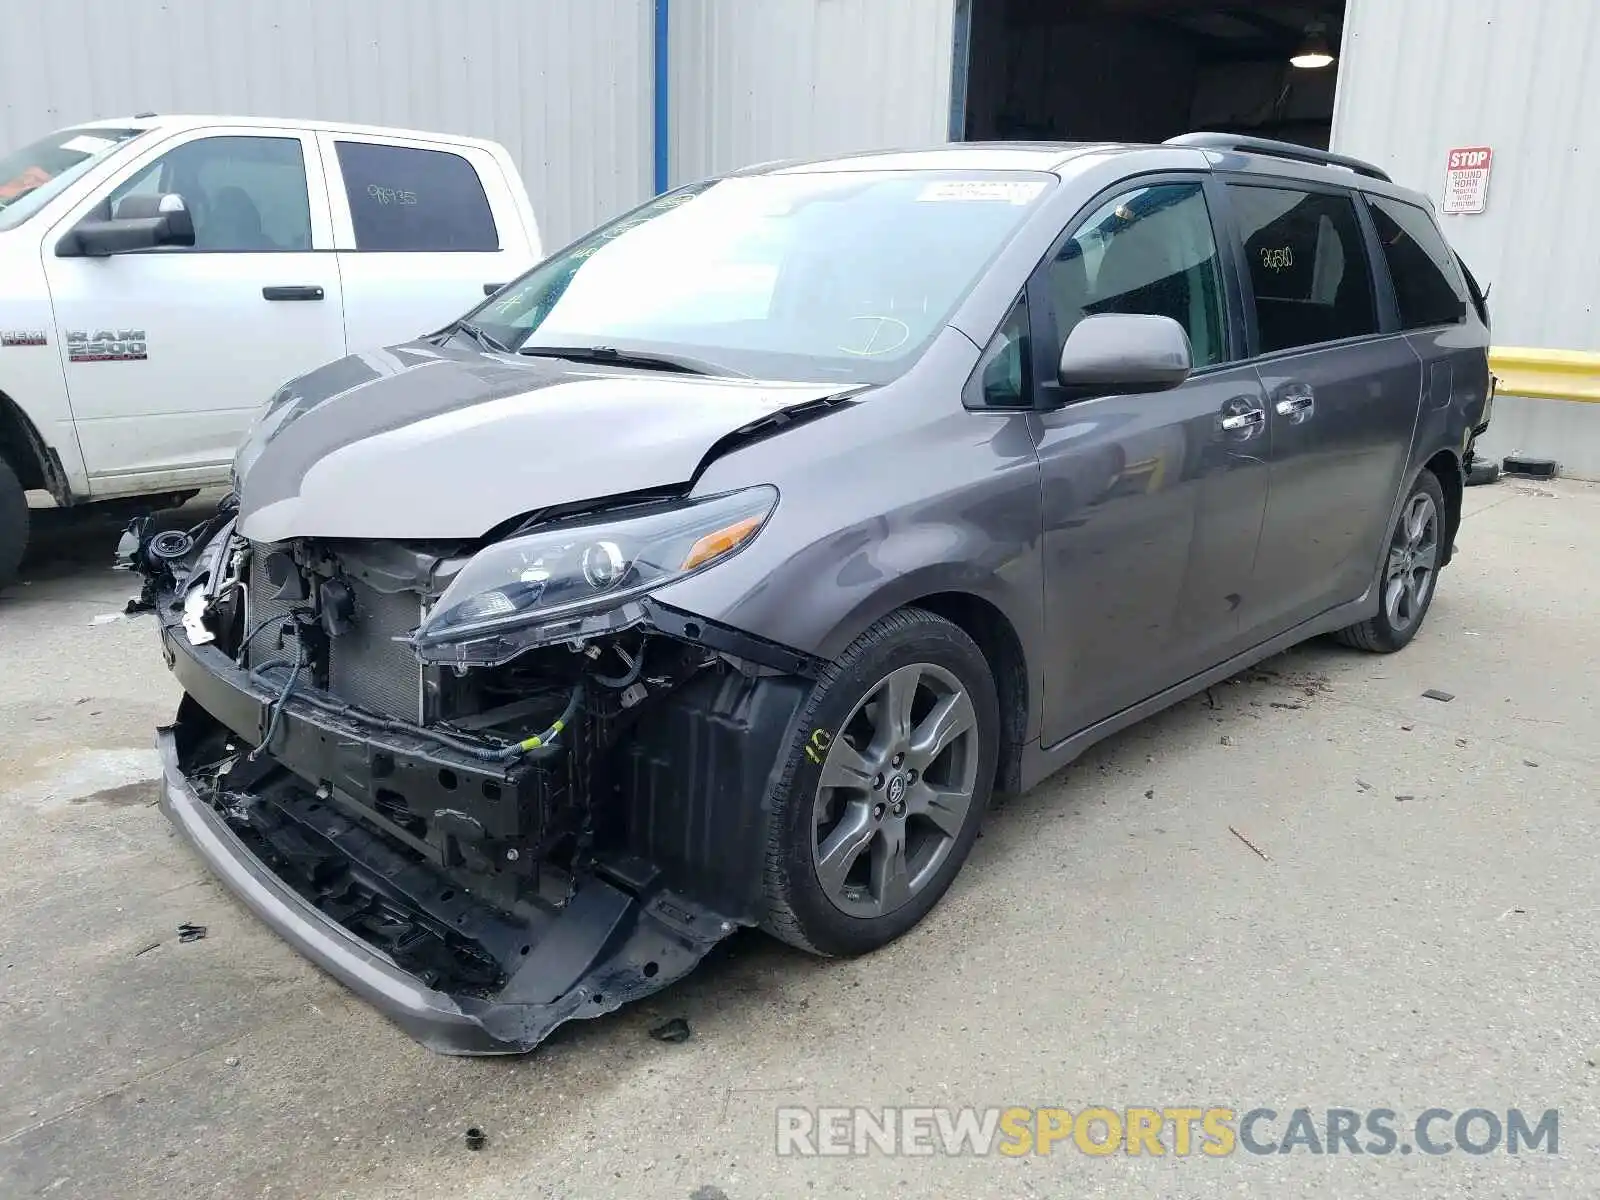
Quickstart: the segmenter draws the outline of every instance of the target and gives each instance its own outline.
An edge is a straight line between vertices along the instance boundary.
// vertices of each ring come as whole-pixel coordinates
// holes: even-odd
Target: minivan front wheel
[[[1401,649],[1416,635],[1431,605],[1443,556],[1446,521],[1443,491],[1433,472],[1424,469],[1401,507],[1378,576],[1379,610],[1371,619],[1338,631],[1337,638],[1347,646],[1386,654]]]
[[[924,610],[906,608],[868,629],[819,679],[796,732],[773,802],[766,868],[766,930],[785,941],[823,956],[860,954],[882,946],[916,925],[946,891],[969,853],[990,796],[997,765],[999,727],[997,691],[988,665],[978,646],[955,624]]]

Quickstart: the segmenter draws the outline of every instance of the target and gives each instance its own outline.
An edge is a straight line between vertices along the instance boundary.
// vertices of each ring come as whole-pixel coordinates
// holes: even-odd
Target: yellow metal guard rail
[[[1498,378],[1497,393],[1503,395],[1557,399],[1600,404],[1600,353],[1515,347],[1498,347],[1490,350],[1490,369]]]

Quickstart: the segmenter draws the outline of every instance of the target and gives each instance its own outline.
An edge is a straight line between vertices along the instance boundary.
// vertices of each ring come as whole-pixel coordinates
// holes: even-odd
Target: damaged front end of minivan
[[[778,500],[770,486],[706,498],[646,494],[573,514],[545,510],[472,541],[293,537],[270,543],[251,540],[232,498],[187,549],[134,530],[125,549],[155,595],[164,656],[185,693],[175,722],[160,732],[166,812],[231,889],[292,944],[435,1050],[466,1054],[528,1051],[565,1020],[605,1013],[681,978],[724,936],[759,919],[765,821],[762,799],[818,665],[810,657],[658,602],[655,587],[724,560],[757,534]]]

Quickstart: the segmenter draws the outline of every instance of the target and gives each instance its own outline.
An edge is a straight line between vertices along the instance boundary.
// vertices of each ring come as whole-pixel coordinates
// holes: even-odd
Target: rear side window
[[[1415,206],[1378,197],[1367,197],[1392,280],[1403,328],[1412,329],[1465,321],[1469,296],[1451,253],[1428,213]]]
[[[1378,325],[1367,253],[1353,201],[1344,195],[1287,188],[1230,184],[1230,193],[1244,246],[1254,299],[1261,354],[1374,334]]]
[[[455,153],[372,143],[339,141],[335,144],[348,198],[357,250],[403,252],[491,252],[499,250],[498,236],[485,191],[475,169],[466,159]]]

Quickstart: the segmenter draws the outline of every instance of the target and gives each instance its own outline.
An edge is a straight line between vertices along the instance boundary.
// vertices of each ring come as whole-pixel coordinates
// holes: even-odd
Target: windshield
[[[1036,173],[899,171],[777,174],[727,178],[671,192],[620,218],[545,262],[470,316],[485,333],[514,350],[609,347],[620,352],[677,354],[745,374],[822,381],[882,382],[904,371],[930,341],[1055,178]]]
[[[19,225],[87,168],[144,131],[135,129],[88,127],[61,130],[20,149],[0,157],[0,230]]]

